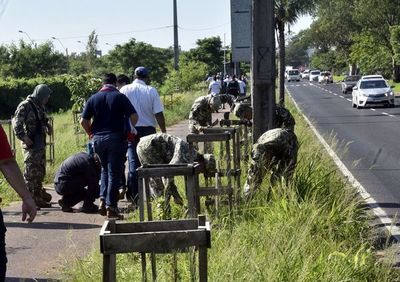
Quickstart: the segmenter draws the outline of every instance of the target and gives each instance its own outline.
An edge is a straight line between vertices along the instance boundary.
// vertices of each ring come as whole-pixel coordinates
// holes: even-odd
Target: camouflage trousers
[[[33,150],[27,150],[23,149],[24,163],[24,178],[26,182],[28,188],[31,193],[35,195],[39,194],[42,188],[42,184],[45,176],[46,170],[46,164],[45,149]]]

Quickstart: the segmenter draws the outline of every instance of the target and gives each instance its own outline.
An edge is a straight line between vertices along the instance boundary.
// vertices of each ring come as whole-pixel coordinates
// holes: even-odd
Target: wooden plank
[[[207,282],[208,279],[207,274],[208,270],[207,263],[208,265],[207,254],[207,248],[205,247],[200,247],[198,251],[199,253],[199,281],[202,282]]]
[[[232,134],[235,134],[236,132],[236,128],[230,127],[214,127],[210,128],[206,128],[203,130],[204,134],[217,133],[221,133],[228,132]]]
[[[123,233],[138,233],[142,232],[165,231],[188,230],[192,230],[198,228],[198,222],[197,218],[195,219],[173,220],[138,222],[129,223],[119,222],[116,223],[116,234]]]
[[[194,174],[194,170],[193,167],[174,167],[170,168],[166,167],[157,167],[146,169],[139,167],[137,170],[138,176],[139,178],[154,177],[162,177],[185,176],[189,176]]]
[[[109,253],[103,252],[103,280],[105,282],[115,282],[116,280],[116,254],[114,253]],[[107,224],[108,228],[111,233],[115,232],[115,220],[110,220]],[[104,236],[100,237],[103,243],[103,250],[104,252],[104,246],[105,238]]]
[[[225,141],[231,139],[232,134],[225,132],[223,133],[219,133],[199,134],[188,134],[187,137],[187,142],[212,142]]]
[[[201,187],[200,188],[198,194],[198,196],[215,196],[224,195],[228,195],[233,193],[233,189],[231,188],[222,188],[218,189],[212,188],[205,189]]]
[[[186,177],[186,182],[185,180],[186,188],[186,195],[188,203],[188,214],[189,218],[193,218],[197,217],[198,211],[196,207],[195,199],[196,187],[196,179],[195,181],[196,176],[194,175],[192,176]]]
[[[208,231],[204,229],[197,229],[195,230],[172,231],[152,232],[147,232],[128,234],[115,234],[104,236],[103,243],[103,248],[104,254],[126,253],[133,252],[139,252],[143,253],[146,252],[163,253],[173,251],[173,250],[186,248],[192,246],[208,246]]]

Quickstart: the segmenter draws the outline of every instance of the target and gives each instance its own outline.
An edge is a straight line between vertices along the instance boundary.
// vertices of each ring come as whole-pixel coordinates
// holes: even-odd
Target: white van
[[[300,79],[300,71],[297,69],[292,69],[287,71],[287,78],[288,82],[293,81],[300,81],[301,77]]]

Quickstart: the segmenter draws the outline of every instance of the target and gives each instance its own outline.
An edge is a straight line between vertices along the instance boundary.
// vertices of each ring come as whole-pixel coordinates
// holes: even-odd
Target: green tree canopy
[[[220,36],[212,37],[197,40],[196,43],[197,47],[189,50],[185,55],[189,60],[202,62],[207,65],[207,72],[213,74],[217,73],[222,71],[223,65],[223,57],[222,42]]]

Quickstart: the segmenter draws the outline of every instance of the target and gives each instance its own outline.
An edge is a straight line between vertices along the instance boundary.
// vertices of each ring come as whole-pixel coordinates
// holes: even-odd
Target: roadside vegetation
[[[88,138],[81,128],[79,124],[80,123],[74,124],[74,120],[72,110],[51,114],[54,120],[55,161],[53,165],[47,165],[46,171],[46,175],[44,183],[51,186],[53,182],[54,175],[63,160],[77,152],[86,150],[86,143],[88,142]],[[202,84],[196,85],[197,91],[176,93],[169,95],[168,97],[170,104],[168,102],[165,108],[165,114],[167,126],[177,123],[179,121],[188,117],[188,112],[195,98],[202,95],[206,92]],[[6,205],[12,201],[20,200],[17,195],[0,176],[0,194],[2,198],[2,205]],[[20,167],[23,168],[23,163],[22,150],[20,144],[17,139],[16,150],[16,156]]]
[[[208,219],[212,221],[211,246],[208,257],[208,273],[210,281],[399,281],[400,273],[388,264],[381,263],[376,256],[377,247],[374,232],[368,224],[369,214],[355,190],[346,183],[333,163],[295,108],[290,103],[289,108],[296,118],[296,133],[300,142],[297,168],[292,181],[287,185],[285,180],[272,186],[267,174],[255,198],[249,203],[242,201],[236,207],[232,216],[223,213],[217,218],[208,213]],[[102,276],[102,258],[96,243],[91,254],[84,258],[66,262],[64,271],[68,281],[100,281]],[[189,264],[189,255],[179,253],[177,266],[178,272],[174,272],[174,260],[172,255],[157,255],[158,280],[163,281],[172,281],[174,276],[179,281],[190,281]],[[117,280],[126,281],[141,281],[140,255],[136,254],[117,254]],[[136,213],[131,220],[138,220]]]

